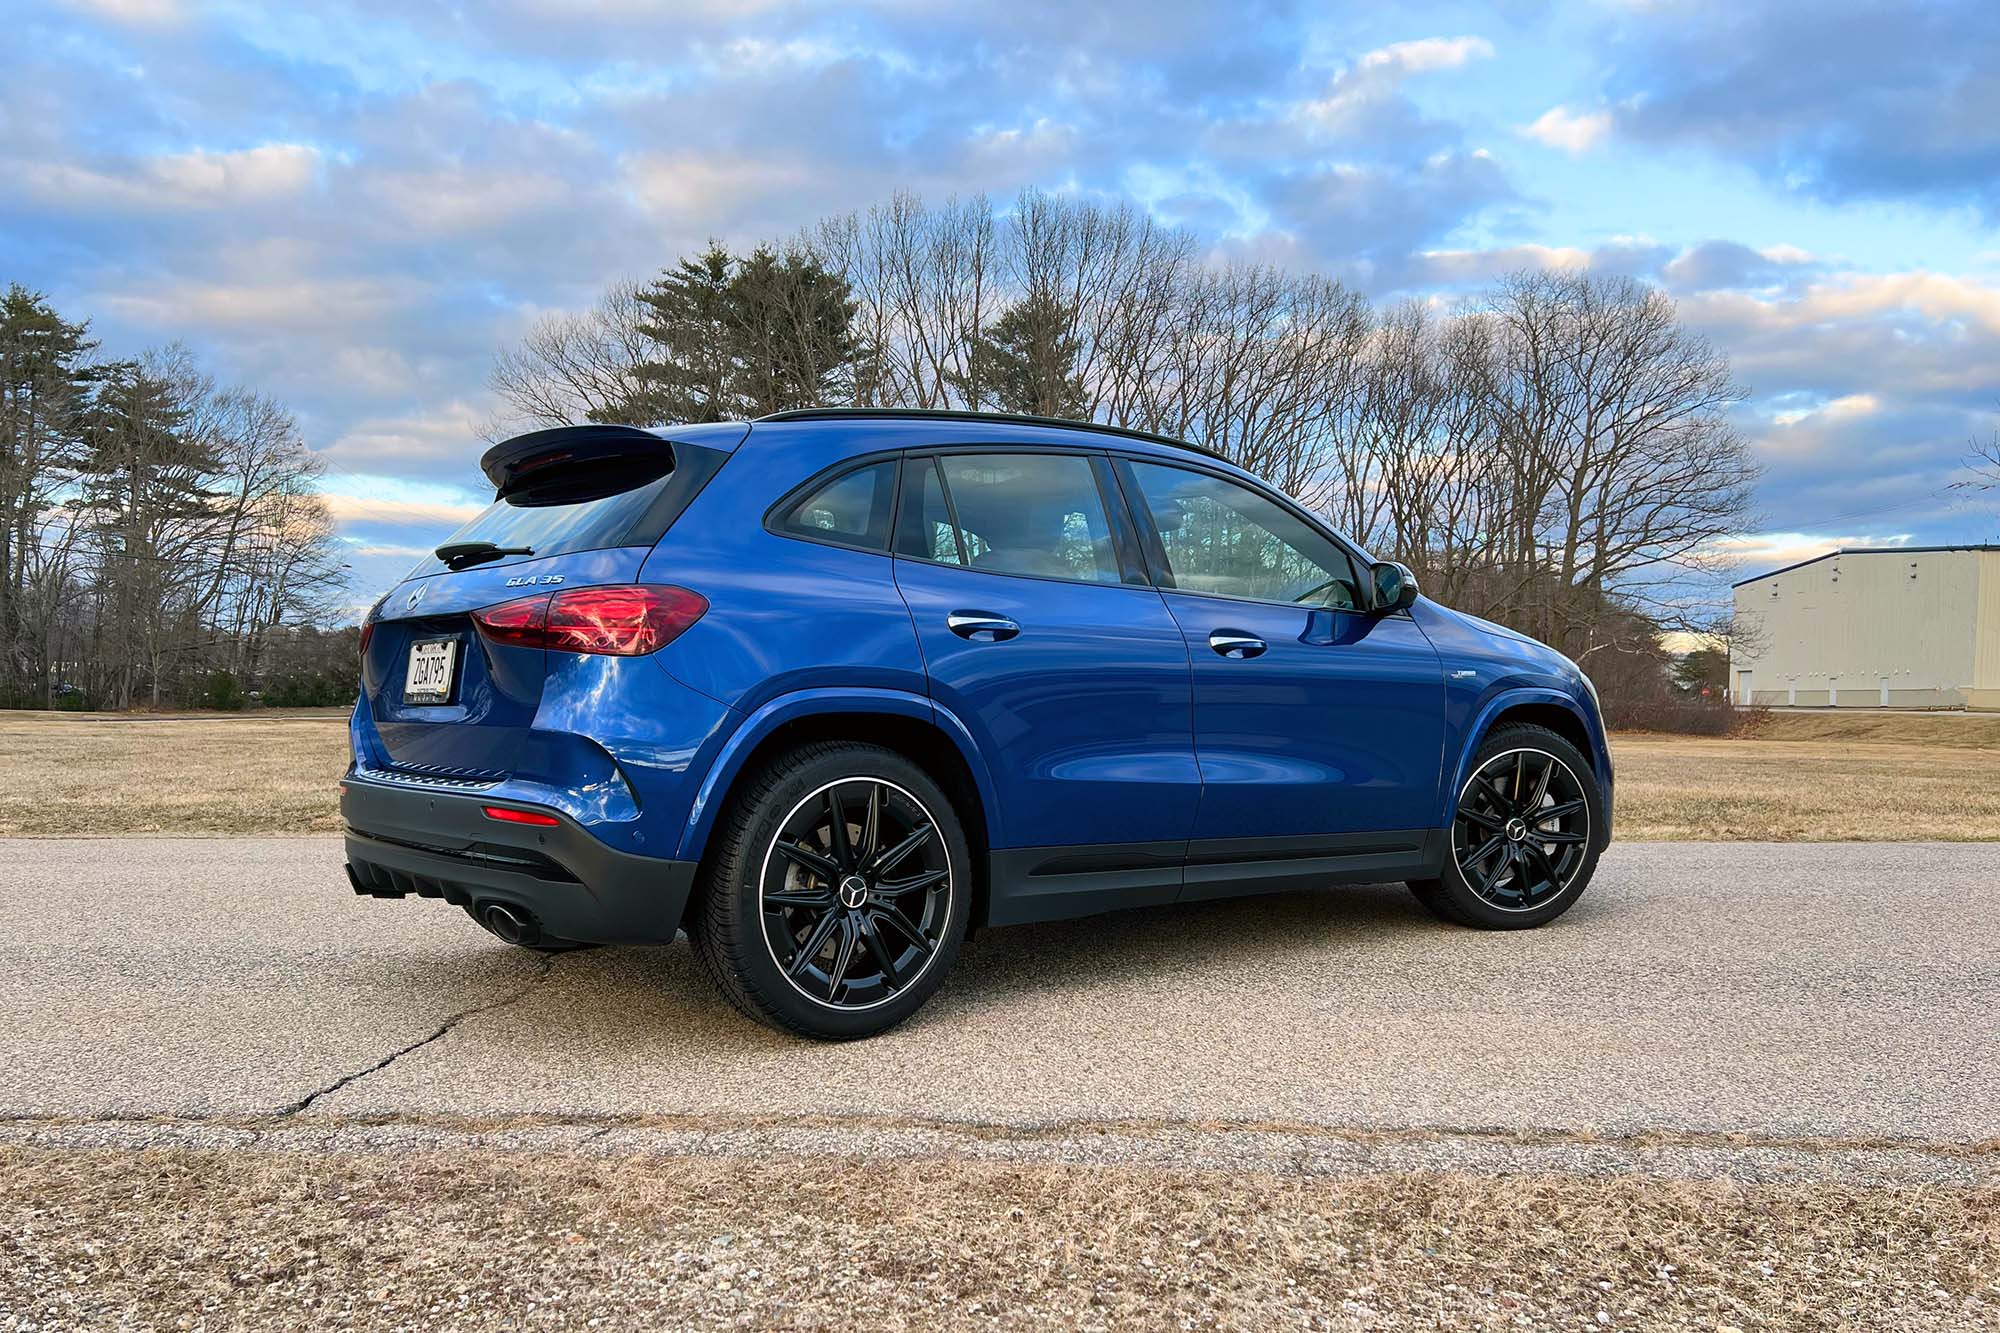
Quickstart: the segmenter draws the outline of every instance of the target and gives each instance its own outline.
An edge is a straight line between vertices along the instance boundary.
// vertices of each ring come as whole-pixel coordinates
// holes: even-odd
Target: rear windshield
[[[532,555],[510,555],[488,565],[604,548],[654,544],[728,455],[698,446],[676,445],[671,472],[618,479],[599,473],[584,486],[567,488],[576,498],[566,498],[561,475],[552,473],[538,489],[501,498],[439,545],[485,541],[501,547],[530,547]],[[422,561],[411,576],[437,572],[447,567],[433,556]]]

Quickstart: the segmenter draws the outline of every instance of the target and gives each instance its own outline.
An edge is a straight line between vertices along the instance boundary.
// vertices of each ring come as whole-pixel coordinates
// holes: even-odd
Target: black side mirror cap
[[[1416,575],[1405,565],[1391,560],[1374,563],[1371,573],[1372,610],[1379,615],[1408,609],[1418,597],[1420,590]]]

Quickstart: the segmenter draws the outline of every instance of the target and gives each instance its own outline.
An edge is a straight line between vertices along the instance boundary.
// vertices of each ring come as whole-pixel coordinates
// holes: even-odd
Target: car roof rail
[[[824,420],[935,420],[1000,423],[1080,430],[1144,441],[1198,453],[1225,463],[1230,461],[1215,449],[1164,435],[1092,421],[1023,414],[951,409],[868,407],[815,407],[784,410],[755,418],[756,423],[770,423]]]

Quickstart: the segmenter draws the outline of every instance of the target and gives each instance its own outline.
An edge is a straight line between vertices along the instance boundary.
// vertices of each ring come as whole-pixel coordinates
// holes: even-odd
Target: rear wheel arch
[[[963,751],[942,726],[904,713],[851,710],[814,712],[791,718],[773,727],[742,755],[716,805],[718,813],[727,809],[744,787],[782,755],[827,742],[857,742],[888,748],[917,765],[943,789],[962,825],[971,851],[971,923],[984,923],[988,889],[986,863],[991,844],[987,808],[981,787]],[[695,859],[707,863],[713,847],[707,838]]]

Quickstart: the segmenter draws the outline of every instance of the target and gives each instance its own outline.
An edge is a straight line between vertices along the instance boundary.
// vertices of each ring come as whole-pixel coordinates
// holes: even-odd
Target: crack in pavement
[[[427,1036],[393,1051],[370,1066],[347,1074],[278,1109],[273,1118],[282,1120],[299,1115],[309,1109],[318,1101],[392,1065],[404,1057],[435,1042],[472,1017],[508,1007],[526,998],[551,975],[558,955],[545,953],[537,958],[538,971],[528,982],[513,993],[488,1003],[461,1010],[451,1015]]]

